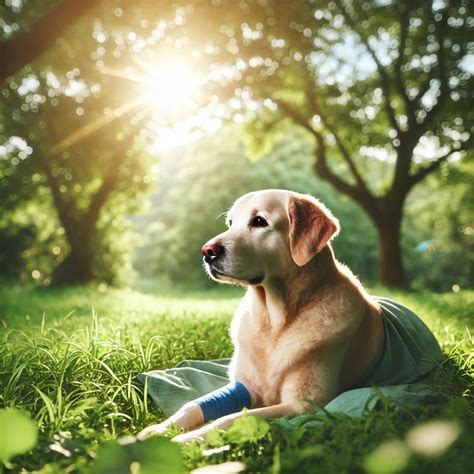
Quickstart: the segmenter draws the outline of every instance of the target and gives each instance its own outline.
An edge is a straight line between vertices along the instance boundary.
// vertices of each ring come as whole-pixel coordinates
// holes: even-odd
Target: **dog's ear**
[[[333,236],[337,235],[339,228],[339,222],[325,206],[312,197],[308,196],[308,198],[291,197],[289,202],[288,209],[290,228],[289,232],[290,248],[291,254],[294,261],[298,266],[303,266],[309,262],[327,243]]]

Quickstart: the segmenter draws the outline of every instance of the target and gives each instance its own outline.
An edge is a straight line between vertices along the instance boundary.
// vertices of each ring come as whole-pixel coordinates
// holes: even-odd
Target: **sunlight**
[[[183,60],[160,60],[157,65],[150,63],[136,57],[134,63],[140,68],[140,72],[131,72],[128,68],[124,70],[119,70],[106,67],[100,67],[101,73],[125,79],[134,82],[139,83],[142,89],[141,96],[143,102],[154,108],[158,107],[162,113],[164,108],[168,112],[172,112],[181,111],[193,104],[192,98],[195,94],[198,87],[202,85],[202,81],[191,68],[189,64]]]
[[[134,99],[125,102],[112,112],[87,123],[67,136],[57,143],[50,149],[50,153],[54,155],[60,154],[71,146],[118,118],[139,106],[144,106],[154,113],[154,120],[157,124],[162,123],[163,119],[171,120],[171,124],[167,124],[168,129],[172,123],[175,127],[182,119],[178,117],[186,109],[191,109],[193,104],[192,96],[202,82],[185,61],[161,61],[159,67],[152,66],[136,58],[135,62],[143,72],[139,74],[124,70],[115,69],[103,66],[99,69],[102,74],[123,78],[129,81],[139,83],[142,87],[142,93]],[[171,127],[165,140],[158,136],[150,150],[155,153],[161,150],[165,150],[194,141],[197,137],[182,130],[178,134]]]
[[[182,108],[188,106],[192,103],[191,99],[198,86],[198,82],[190,68],[185,62],[169,62],[156,67],[141,65],[147,74],[143,82],[146,87],[144,95],[149,98],[152,104],[159,107],[173,107]]]
[[[193,97],[196,93],[197,89],[202,83],[198,75],[192,69],[189,63],[182,59],[161,58],[157,61],[149,61],[136,57],[134,60],[135,65],[139,67],[139,72],[131,73],[129,71],[103,70],[106,74],[116,75],[129,80],[140,84],[142,101],[150,108],[157,111],[162,118],[172,116],[174,120],[193,105]]]

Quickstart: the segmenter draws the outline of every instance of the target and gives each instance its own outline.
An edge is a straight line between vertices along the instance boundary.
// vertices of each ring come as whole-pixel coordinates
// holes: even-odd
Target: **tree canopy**
[[[21,266],[27,256],[53,252],[53,262],[44,273],[58,281],[85,282],[98,277],[113,282],[119,266],[129,268],[121,257],[127,244],[118,250],[119,235],[126,235],[126,215],[138,211],[145,193],[152,188],[157,155],[171,146],[191,142],[231,121],[245,126],[250,159],[265,155],[299,126],[312,141],[313,172],[363,209],[379,234],[379,276],[385,284],[400,285],[405,282],[401,244],[402,220],[408,193],[433,172],[472,154],[473,86],[472,44],[467,37],[473,25],[472,7],[467,0],[367,1],[334,0],[317,2],[299,1],[249,0],[231,3],[217,0],[191,0],[179,5],[164,1],[150,2],[52,0],[39,3],[8,3],[2,7],[1,41],[0,172],[1,237],[15,253],[25,256],[7,260],[12,267]],[[15,242],[14,234],[22,235],[23,246]],[[317,195],[319,189],[305,189]]]
[[[250,103],[255,126],[250,132],[261,144],[271,140],[271,132],[285,127],[288,120],[301,126],[313,137],[315,144],[315,172],[360,205],[370,217],[379,232],[381,280],[387,284],[401,285],[404,280],[400,243],[400,232],[405,200],[411,189],[447,161],[462,158],[464,150],[472,150],[473,99],[472,57],[469,53],[468,31],[472,28],[472,12],[467,0],[398,2],[332,0],[328,2],[240,2],[241,16],[236,15],[223,27],[216,59],[235,71],[222,90],[244,107]],[[373,168],[375,160],[383,163],[384,177],[374,180]]]

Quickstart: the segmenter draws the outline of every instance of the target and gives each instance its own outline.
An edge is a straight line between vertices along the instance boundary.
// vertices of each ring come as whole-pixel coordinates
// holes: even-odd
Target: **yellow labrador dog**
[[[231,334],[235,349],[229,371],[230,380],[244,386],[249,396],[249,411],[228,413],[199,429],[207,420],[198,401],[188,403],[165,422],[147,428],[138,435],[139,440],[162,433],[174,424],[189,432],[175,437],[176,442],[203,437],[210,429],[227,429],[236,418],[247,414],[271,418],[301,414],[312,404],[323,406],[342,392],[358,385],[380,353],[383,340],[383,328],[378,305],[367,293],[349,269],[336,260],[329,242],[339,231],[339,222],[322,203],[311,196],[283,190],[265,190],[246,194],[237,200],[227,214],[227,230],[206,243],[202,249],[206,271],[217,282],[245,285],[248,289],[232,321]]]

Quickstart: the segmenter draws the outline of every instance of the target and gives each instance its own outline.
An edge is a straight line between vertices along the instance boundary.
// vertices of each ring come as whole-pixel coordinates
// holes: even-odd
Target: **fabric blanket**
[[[445,400],[444,395],[434,392],[431,386],[421,380],[443,361],[444,357],[435,338],[425,324],[410,310],[391,300],[384,298],[376,298],[382,310],[384,333],[384,341],[382,349],[360,386],[340,394],[323,408],[329,413],[342,413],[354,417],[361,417],[366,410],[373,410],[380,406],[385,399],[410,409]],[[229,380],[227,371],[230,359],[221,359],[208,361],[184,361],[173,369],[149,371],[138,375],[138,380],[146,386],[149,394],[155,403],[167,416],[171,415],[187,402],[200,397],[227,384]]]

